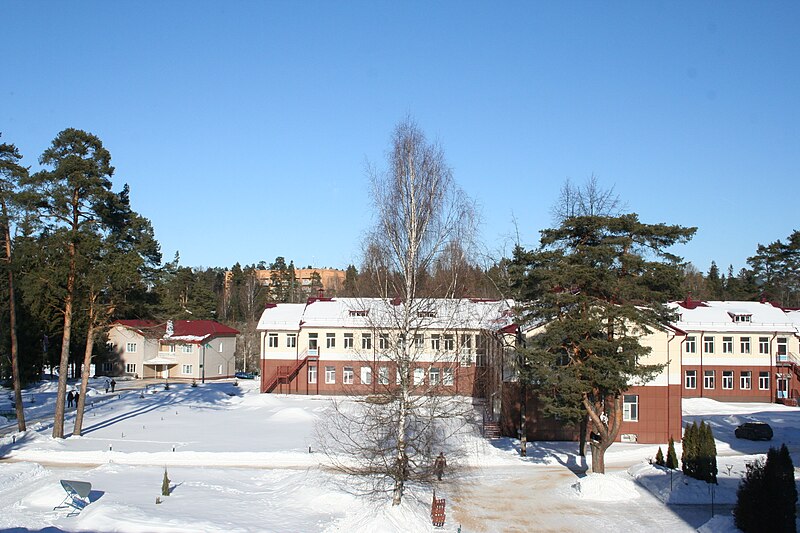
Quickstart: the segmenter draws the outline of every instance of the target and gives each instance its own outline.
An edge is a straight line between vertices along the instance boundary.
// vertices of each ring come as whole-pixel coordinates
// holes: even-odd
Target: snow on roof
[[[179,320],[173,321],[173,334],[169,337],[165,337],[167,323],[161,323],[151,320],[118,320],[112,324],[135,330],[143,336],[149,338],[157,338],[172,341],[195,343],[200,343],[215,337],[236,336],[240,331],[222,324],[213,320]]]
[[[328,298],[324,299],[311,299],[305,304],[272,304],[265,309],[258,325],[258,330],[297,330],[301,327],[327,328],[369,328],[379,324],[383,327],[392,327],[400,301],[378,298]],[[421,327],[433,329],[450,329],[455,328],[499,330],[512,322],[512,312],[513,302],[508,300],[435,299],[421,299],[414,303],[412,314],[416,323],[414,327]]]
[[[683,330],[726,331],[740,331],[744,332],[771,331],[797,332],[800,325],[800,320],[794,321],[788,312],[769,303],[738,301],[709,301],[699,302],[693,301],[687,306],[685,301],[668,303],[671,308],[677,312],[680,318],[674,325]],[[749,317],[749,320],[736,321],[737,317]]]

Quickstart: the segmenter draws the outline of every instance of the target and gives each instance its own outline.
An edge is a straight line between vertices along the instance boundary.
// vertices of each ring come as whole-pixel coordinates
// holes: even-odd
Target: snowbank
[[[639,494],[631,480],[616,474],[589,474],[571,486],[574,492],[579,498],[596,501],[614,502],[617,501],[628,501],[634,499],[639,498]]]

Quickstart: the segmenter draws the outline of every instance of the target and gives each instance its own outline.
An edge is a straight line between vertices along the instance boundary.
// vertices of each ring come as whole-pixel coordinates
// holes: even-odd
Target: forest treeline
[[[33,173],[14,144],[0,144],[0,234],[3,282],[0,288],[0,374],[5,379],[12,374],[12,352],[17,353],[21,382],[36,380],[44,367],[58,367],[66,353],[68,363],[78,368],[88,352],[92,358],[104,353],[107,325],[118,319],[215,319],[242,331],[237,343],[237,361],[246,361],[247,370],[258,368],[258,320],[266,302],[301,302],[322,288],[321,278],[313,275],[310,284],[299,281],[293,261],[281,257],[253,264],[201,268],[181,265],[179,255],[162,264],[161,250],[150,222],[132,209],[128,185],[113,191],[111,156],[96,136],[80,130],[68,129],[60,133],[38,159],[40,170]],[[785,239],[758,246],[745,267],[736,272],[731,265],[724,274],[713,261],[706,273],[687,263],[679,298],[726,300],[770,300],[788,307],[800,307],[800,232],[795,231]],[[513,258],[477,261],[455,245],[417,274],[421,292],[432,297],[446,294],[457,278],[458,296],[480,298],[515,298]],[[385,293],[393,275],[367,246],[361,265],[347,265],[342,286],[325,288],[324,296],[377,296]],[[262,270],[272,271],[266,283]]]

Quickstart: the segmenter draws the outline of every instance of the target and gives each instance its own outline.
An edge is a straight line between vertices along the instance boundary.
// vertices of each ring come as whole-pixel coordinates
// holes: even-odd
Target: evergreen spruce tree
[[[708,442],[708,426],[702,420],[696,435],[697,439],[696,445],[695,468],[695,473],[694,477],[699,480],[708,482],[710,475],[710,452]]]
[[[780,450],[770,448],[765,462],[760,460],[748,465],[746,474],[739,487],[737,494],[737,503],[734,509],[735,526],[747,533],[764,531],[777,532],[796,532],[796,513],[797,493],[794,478],[794,468],[788,450],[784,443]]]
[[[717,467],[717,451],[712,429],[710,424],[706,424],[706,449],[707,473],[706,482],[717,484],[718,465]]]
[[[656,465],[661,466],[665,466],[664,456],[661,447],[659,446],[655,459]]]
[[[697,452],[697,436],[698,428],[695,421],[691,425],[687,425],[684,435],[682,457],[683,473],[688,476],[695,477],[697,470],[696,464]]]
[[[666,466],[671,469],[678,469],[678,460],[676,454],[674,443],[674,439],[670,436],[669,444],[666,461]]]
[[[162,482],[162,486],[161,490],[163,496],[169,496],[170,494],[170,480],[168,477],[167,469],[165,468],[164,474]]]

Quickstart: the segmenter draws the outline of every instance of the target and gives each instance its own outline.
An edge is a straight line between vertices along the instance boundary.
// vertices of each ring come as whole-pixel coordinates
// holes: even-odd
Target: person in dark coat
[[[113,393],[115,389],[116,383],[116,382],[113,378],[110,383],[111,387],[111,392]]]
[[[74,400],[75,406],[77,409],[80,393],[79,391],[75,391]]]
[[[70,390],[67,395],[67,407],[72,407],[75,400],[75,392],[71,390]]]
[[[439,456],[436,457],[434,464],[434,472],[437,477],[437,479],[441,481],[444,470],[446,466],[446,459],[443,453],[444,452],[440,452]]]

